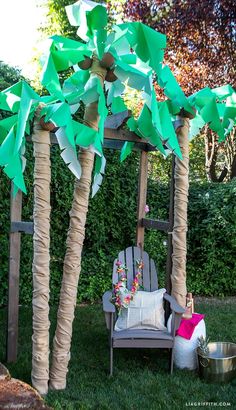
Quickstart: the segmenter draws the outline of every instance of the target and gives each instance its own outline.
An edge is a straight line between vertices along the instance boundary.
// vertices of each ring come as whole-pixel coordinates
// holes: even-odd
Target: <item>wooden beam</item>
[[[18,232],[10,232],[10,247],[9,270],[8,297],[8,307],[7,330],[7,350],[6,354],[7,358],[7,362],[15,362],[17,359],[18,329],[19,303],[19,282],[20,260],[20,256],[21,234]],[[15,198],[13,198],[13,184],[12,182],[11,195],[10,218],[11,222],[16,221],[14,220],[21,221],[22,205],[22,192],[18,191]]]
[[[135,142],[149,144],[146,139],[142,138],[141,138],[133,132],[126,129],[118,129],[116,130],[108,128],[105,128],[104,133],[104,138],[107,139],[117,140],[124,141]]]
[[[33,222],[26,222],[18,221],[14,221],[12,222],[11,223],[11,232],[18,232],[22,233],[33,234],[34,227],[33,226]]]
[[[125,142],[124,141],[114,140],[105,139],[103,145],[104,148],[110,149],[121,150]],[[156,149],[154,146],[152,149],[152,146],[146,143],[134,143],[133,150],[136,151],[148,151],[146,152],[152,151],[156,151]]]
[[[129,110],[128,110],[115,114],[107,116],[107,117],[105,121],[105,128],[116,129],[117,129],[127,122],[126,121],[131,117],[131,111]]]
[[[124,141],[132,142],[136,143],[134,149],[139,150],[152,151],[156,151],[156,147],[151,144],[145,139],[140,137],[133,132],[126,129],[120,129],[119,127],[123,125],[125,121],[129,118],[130,114],[128,110],[114,115],[112,115],[107,117],[105,124],[104,135],[104,144],[105,148],[120,149],[121,145],[117,144],[109,144],[109,140],[121,141],[126,142]],[[50,141],[52,145],[58,144],[56,136],[54,132],[50,132]],[[177,129],[182,125],[183,121],[181,119],[173,121],[174,128]],[[26,140],[31,142],[32,141],[30,136],[26,136]]]
[[[118,130],[109,128],[105,128],[104,133],[104,147],[107,148],[117,149],[121,149],[125,141],[131,142],[135,142],[134,149],[135,150],[156,151],[156,147],[151,144],[146,140],[142,138],[140,138],[134,133],[128,130],[124,130],[120,129]],[[58,142],[55,134],[54,133],[50,133],[50,141],[51,145],[58,144]],[[32,141],[30,136],[26,136],[26,140],[30,142]],[[120,142],[120,144],[115,144],[115,142]],[[110,144],[113,140],[114,144]]]
[[[143,250],[144,240],[144,226],[142,226],[142,221],[145,215],[145,210],[147,191],[148,169],[148,155],[146,151],[141,151],[140,158],[139,180],[138,191],[138,200],[137,219],[136,238],[136,242],[137,246],[140,246]]]
[[[143,218],[141,222],[142,226],[146,228],[156,229],[159,230],[163,231],[168,232],[170,225],[168,221],[166,221],[150,219]]]

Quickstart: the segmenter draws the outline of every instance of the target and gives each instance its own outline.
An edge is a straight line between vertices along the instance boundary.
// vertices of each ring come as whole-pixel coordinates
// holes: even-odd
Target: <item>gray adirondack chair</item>
[[[184,309],[178,305],[174,298],[166,293],[164,295],[165,302],[170,304],[170,307],[172,311],[172,321],[171,332],[166,331],[144,330],[137,330],[131,329],[119,331],[114,331],[114,325],[116,318],[116,310],[114,305],[110,301],[112,295],[112,291],[106,291],[103,296],[103,310],[105,314],[106,325],[109,331],[110,355],[110,374],[112,377],[113,371],[113,348],[161,348],[170,349],[170,372],[172,375],[173,369],[173,350],[175,339],[175,333],[179,326]],[[130,247],[119,253],[118,258],[114,261],[113,270],[113,284],[117,283],[118,279],[116,269],[117,259],[127,266],[128,270],[127,277],[127,288],[130,289],[135,273],[135,266],[136,260],[142,258],[144,265],[142,276],[142,285],[145,291],[154,291],[158,289],[158,281],[157,274],[154,262],[146,252],[142,252],[140,248],[136,247]]]

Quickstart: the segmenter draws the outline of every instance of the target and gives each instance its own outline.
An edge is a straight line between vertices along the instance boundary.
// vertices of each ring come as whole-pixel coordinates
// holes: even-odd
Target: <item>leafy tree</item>
[[[0,91],[1,91],[11,86],[24,77],[21,76],[21,72],[18,68],[12,67],[2,61],[0,61]],[[9,113],[5,111],[1,111],[0,114],[0,120],[9,116]]]
[[[17,82],[21,79],[23,78],[21,74],[21,72],[18,68],[12,67],[2,61],[0,61],[0,91],[1,91],[9,87]]]

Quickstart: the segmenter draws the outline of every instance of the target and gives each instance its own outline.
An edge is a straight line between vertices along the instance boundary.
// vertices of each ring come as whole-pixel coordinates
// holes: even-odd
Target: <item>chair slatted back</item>
[[[112,280],[113,284],[118,283],[118,276],[116,271],[117,269],[116,263],[118,260],[128,268],[127,277],[127,288],[131,290],[132,283],[137,270],[136,269],[136,260],[142,259],[144,264],[142,273],[142,277],[140,283],[143,287],[145,291],[153,291],[158,289],[158,284],[157,273],[154,262],[153,260],[149,258],[149,255],[138,247],[129,247],[120,252],[117,259],[115,259],[113,267],[113,276]]]

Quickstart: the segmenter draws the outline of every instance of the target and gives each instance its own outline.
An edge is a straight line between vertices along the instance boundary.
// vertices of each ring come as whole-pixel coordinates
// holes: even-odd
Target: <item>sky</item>
[[[22,74],[30,79],[34,76],[33,68],[30,64],[30,61],[34,55],[33,49],[38,47],[37,42],[40,38],[40,34],[37,30],[45,19],[45,7],[38,7],[39,0],[1,0],[0,11],[0,60],[12,66],[22,69]],[[44,1],[40,0],[40,4]]]

